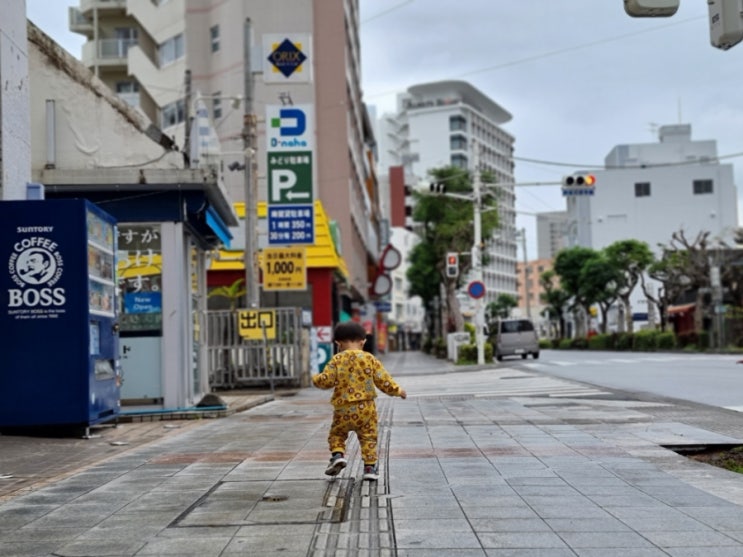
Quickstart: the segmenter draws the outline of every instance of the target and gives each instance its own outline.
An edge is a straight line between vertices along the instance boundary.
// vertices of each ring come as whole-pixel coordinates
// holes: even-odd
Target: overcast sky
[[[516,182],[557,181],[563,175],[590,165],[602,165],[605,155],[617,144],[657,142],[657,125],[691,123],[693,140],[717,140],[719,156],[743,153],[743,43],[726,52],[711,47],[709,39],[708,9],[706,0],[682,0],[680,9],[672,18],[632,18],[625,14],[622,0],[361,0],[361,40],[363,88],[366,102],[377,106],[378,114],[395,109],[395,94],[414,84],[447,79],[465,79],[510,112],[514,119],[503,127],[515,137]],[[28,18],[79,59],[83,38],[68,31],[67,6],[80,3],[61,0],[27,0]],[[518,188],[517,210],[528,213],[565,209],[558,186]],[[535,257],[534,218],[521,213],[517,224],[527,227],[529,258]],[[723,160],[735,164],[739,198],[743,198],[743,156]],[[567,166],[538,164],[521,159],[550,161]]]

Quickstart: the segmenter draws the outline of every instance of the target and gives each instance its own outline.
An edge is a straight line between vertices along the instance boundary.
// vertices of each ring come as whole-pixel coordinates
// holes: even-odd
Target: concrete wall
[[[25,0],[10,0],[3,3],[2,15],[0,19],[0,95],[0,199],[24,199],[26,184],[31,178],[31,166],[30,162],[31,142],[29,111],[28,48],[27,44]]]

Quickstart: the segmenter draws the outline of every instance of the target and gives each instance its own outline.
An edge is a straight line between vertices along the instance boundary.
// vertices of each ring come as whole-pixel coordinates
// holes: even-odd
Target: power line
[[[622,40],[636,36],[653,32],[684,24],[704,18],[707,16],[696,16],[694,17],[656,26],[641,30],[605,38],[573,46],[550,51],[519,59],[473,70],[452,76],[451,78],[459,78],[485,72],[498,70],[508,67],[538,60],[580,50],[603,44]],[[370,98],[385,96],[398,93],[399,89],[393,90],[364,96]]]
[[[663,167],[686,166],[713,163],[725,159],[735,158],[743,156],[743,152],[729,154],[713,157],[706,161],[695,160],[661,163],[645,163],[633,165],[604,165],[560,162],[513,156],[513,160],[518,161],[549,166],[554,166],[575,168],[601,170],[634,169],[646,169]]]

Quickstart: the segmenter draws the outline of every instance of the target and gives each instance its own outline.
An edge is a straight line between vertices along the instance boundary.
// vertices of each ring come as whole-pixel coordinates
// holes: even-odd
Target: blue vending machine
[[[0,350],[0,431],[50,426],[87,428],[92,425],[116,419],[120,409],[120,384],[116,284],[116,222],[112,217],[85,199],[0,202]]]

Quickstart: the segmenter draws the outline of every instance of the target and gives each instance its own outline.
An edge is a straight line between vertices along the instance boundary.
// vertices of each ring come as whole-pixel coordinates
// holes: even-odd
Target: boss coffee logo
[[[55,287],[64,272],[63,259],[56,242],[48,237],[37,235],[33,235],[19,240],[13,244],[11,255],[8,262],[8,269],[11,279],[19,288],[8,288],[8,308],[18,308],[11,312],[22,318],[51,317],[60,311],[53,309],[64,305],[66,301],[65,288]],[[39,232],[52,232],[53,227],[18,227],[16,231],[20,234]]]

